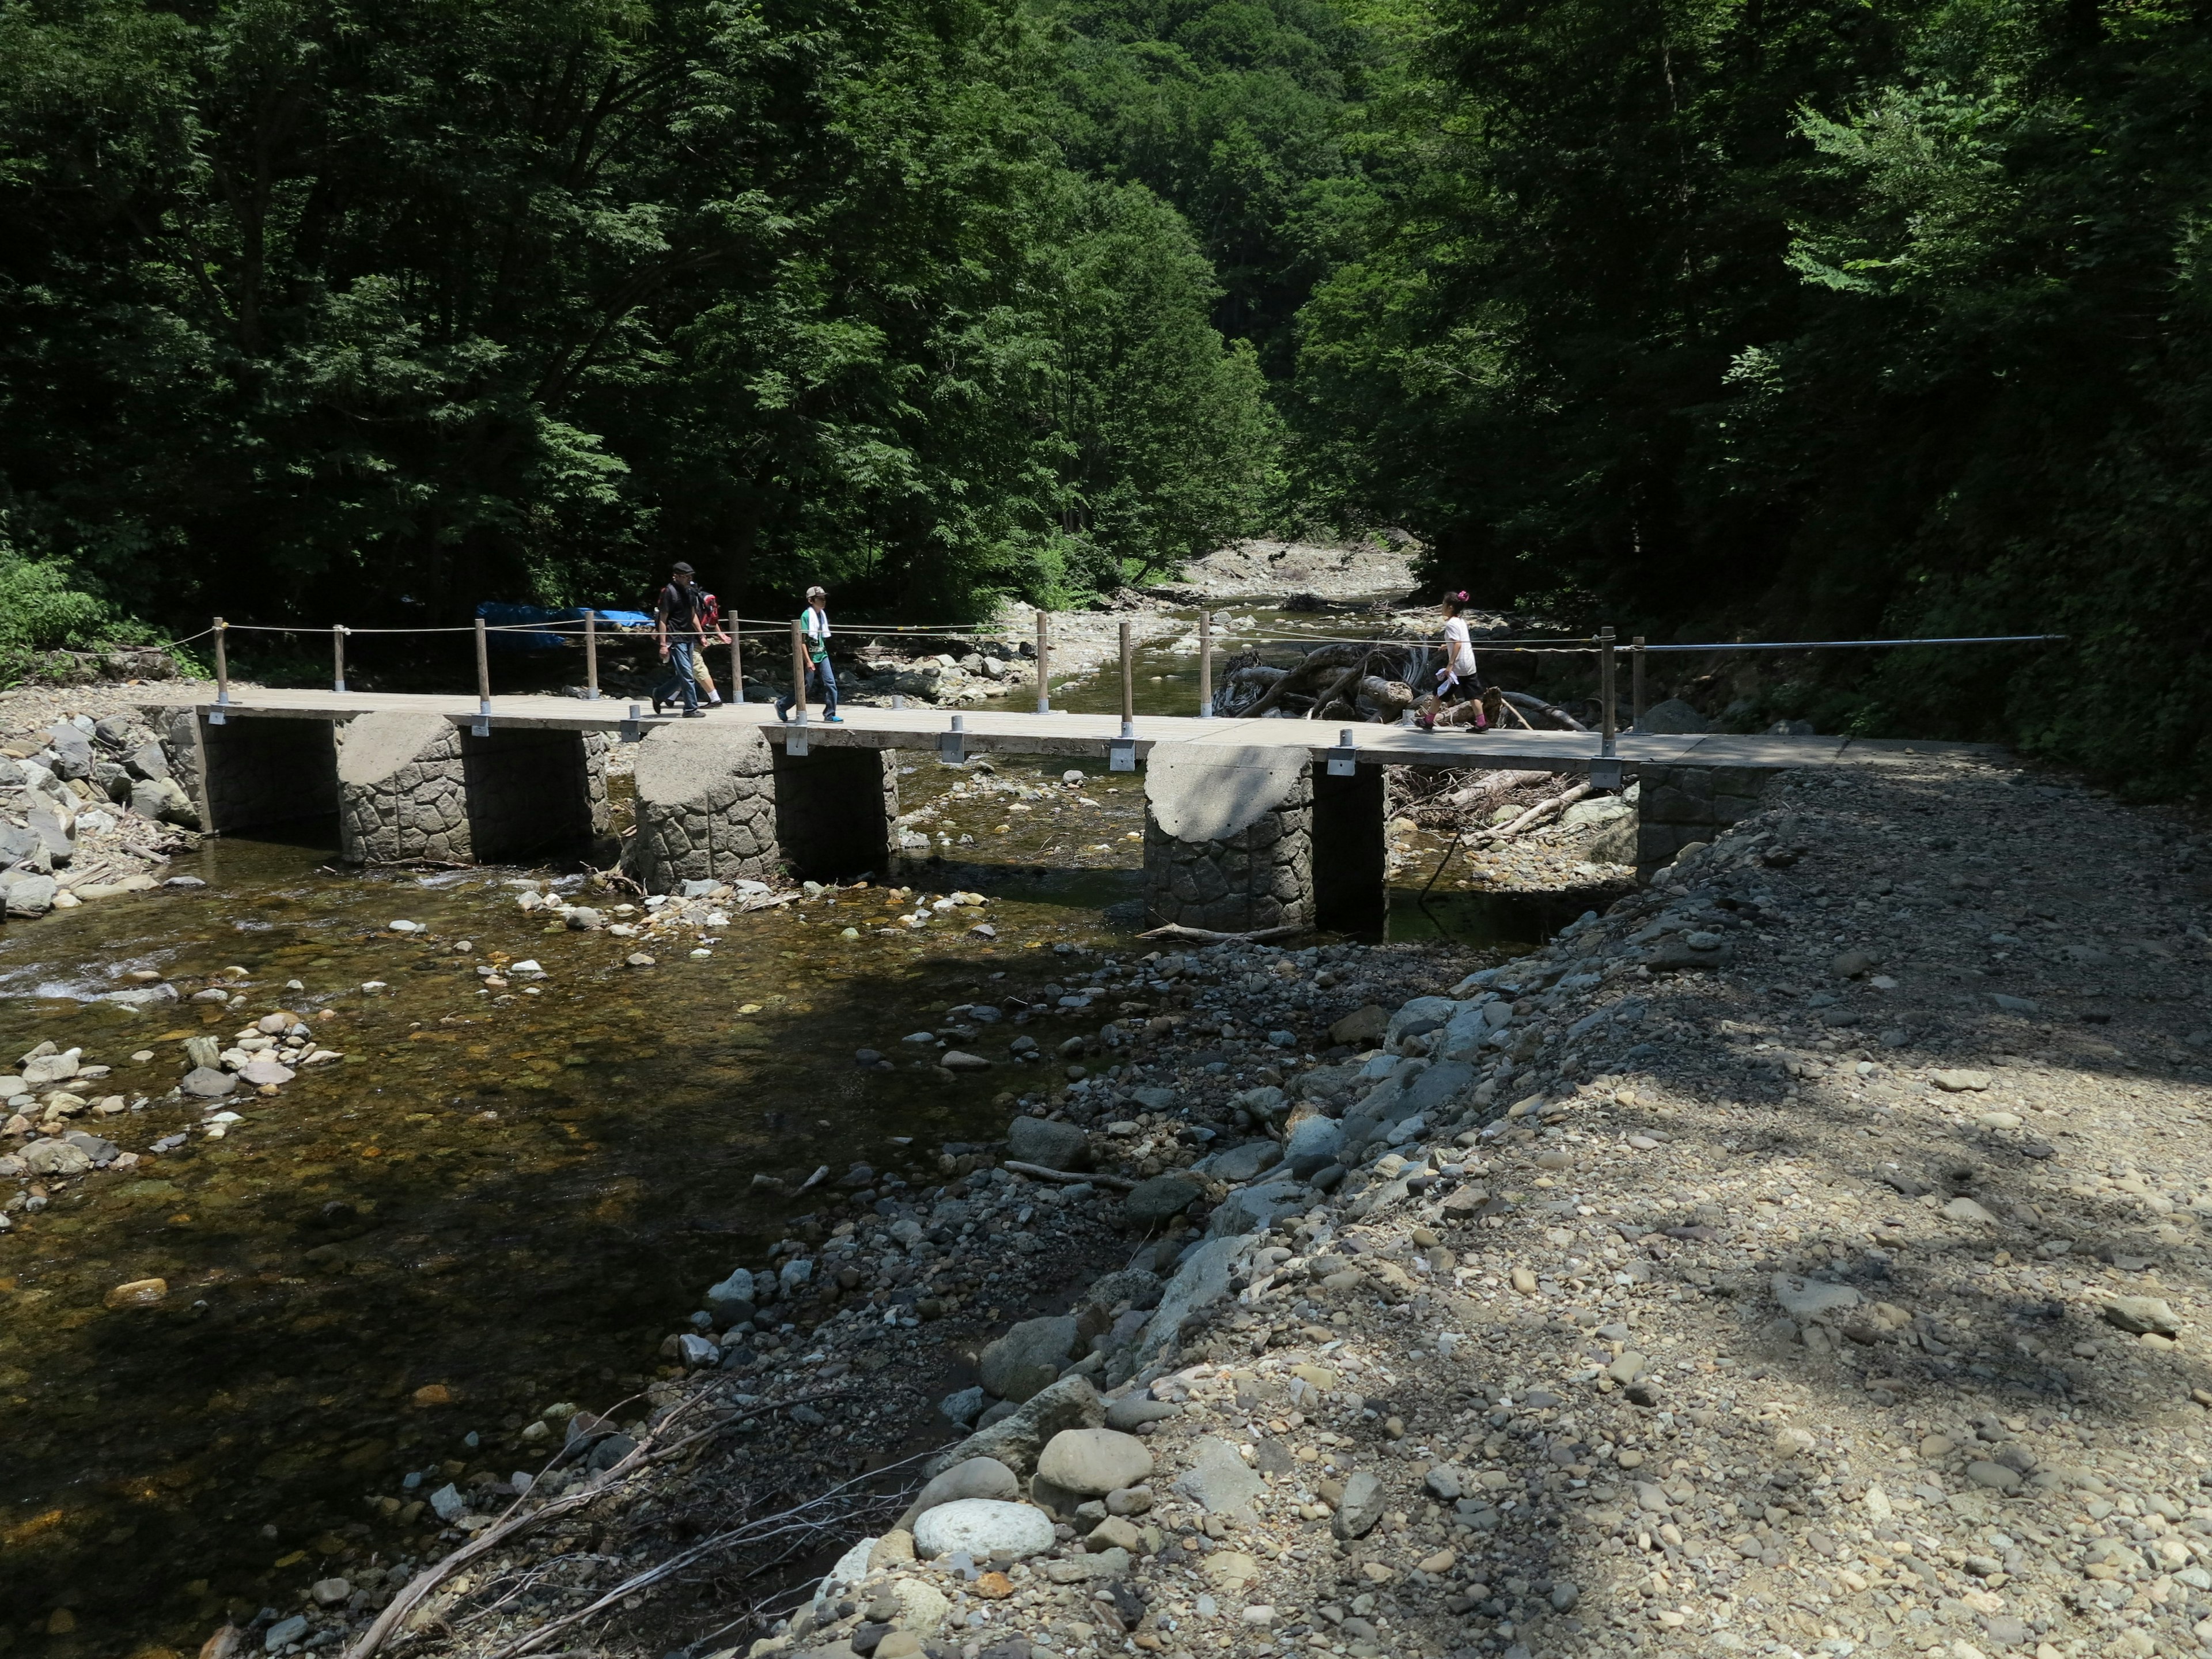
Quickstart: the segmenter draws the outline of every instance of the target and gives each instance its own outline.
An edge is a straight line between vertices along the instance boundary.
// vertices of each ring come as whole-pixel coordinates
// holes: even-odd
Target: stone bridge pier
[[[613,852],[605,779],[606,736],[598,732],[502,726],[476,738],[441,714],[374,712],[345,726],[336,762],[342,857],[368,865],[422,860],[456,864],[527,861],[562,854],[610,859]]]
[[[1637,769],[1640,783],[1637,828],[1637,867],[1639,880],[1647,880],[1655,871],[1672,861],[1680,848],[1694,842],[1710,842],[1720,832],[1758,811],[1767,788],[1785,768],[1729,767],[1644,764]]]
[[[1283,926],[1315,925],[1353,932],[1379,927],[1385,902],[1382,770],[1361,765],[1350,778],[1332,778],[1303,749],[1182,745],[1154,749],[1146,762],[1144,896],[1148,921],[1227,932],[1248,932]]]
[[[791,757],[768,743],[756,726],[669,725],[656,728],[641,744],[635,770],[637,828],[625,864],[647,891],[667,892],[686,879],[769,879],[782,866],[807,878],[851,878],[866,872],[886,876],[892,865],[897,800],[897,750],[818,745],[811,754]]]

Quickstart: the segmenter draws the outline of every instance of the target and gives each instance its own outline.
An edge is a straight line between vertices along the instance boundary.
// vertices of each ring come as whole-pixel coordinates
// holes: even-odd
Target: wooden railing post
[[[490,702],[490,680],[489,666],[487,628],[484,618],[479,617],[475,619],[475,638],[479,696],[479,717],[488,717],[491,712]]]
[[[216,701],[218,707],[226,706],[229,703],[227,654],[227,622],[222,617],[216,617],[214,620],[215,655],[218,694]]]
[[[1645,708],[1645,635],[1633,637],[1632,647],[1632,730],[1640,732],[1642,717]]]
[[[802,724],[807,714],[806,685],[806,658],[802,621],[795,618],[791,624],[794,708]]]
[[[584,615],[584,641],[586,667],[586,700],[598,700],[600,695],[598,667],[595,611],[586,606]]]
[[[1051,712],[1048,690],[1049,652],[1048,613],[1040,607],[1036,614],[1036,712],[1043,715]]]
[[[1200,619],[1200,635],[1199,667],[1200,683],[1198,714],[1202,720],[1213,716],[1212,622],[1210,607],[1201,609]]]
[[[1615,754],[1616,723],[1616,670],[1615,631],[1610,625],[1601,628],[1600,635],[1600,698],[1601,705],[1601,756],[1610,758]]]
[[[334,672],[334,692],[343,695],[346,690],[344,653],[344,640],[347,630],[343,625],[332,625]]]
[[[1119,651],[1121,683],[1121,737],[1127,738],[1133,736],[1133,694],[1132,623],[1125,618],[1119,625]]]

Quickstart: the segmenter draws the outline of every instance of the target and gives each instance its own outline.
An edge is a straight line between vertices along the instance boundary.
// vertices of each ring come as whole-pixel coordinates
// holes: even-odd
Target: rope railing
[[[1651,643],[1640,635],[1624,641],[1607,626],[1591,637],[1559,635],[1528,640],[1478,637],[1471,642],[1489,653],[1597,656],[1601,757],[1615,755],[1617,655],[1626,648],[1631,658],[1631,726],[1640,726],[1645,711],[1645,659],[1654,653],[1701,653],[2054,643],[2069,636],[2055,634],[1827,641]],[[334,691],[346,693],[344,645],[350,635],[474,635],[479,690],[476,734],[487,734],[493,708],[489,643],[492,635],[580,636],[586,654],[586,700],[599,699],[599,611],[586,609],[580,621],[492,623],[479,617],[469,626],[371,627],[331,624]],[[800,724],[805,723],[808,647],[800,622],[732,617],[715,634],[726,638],[734,701],[744,699],[744,641],[788,634],[792,650],[793,702]],[[847,637],[920,636],[968,642],[1003,644],[1016,638],[1014,629],[862,623],[842,625]],[[1239,634],[1232,626],[1225,641],[1247,649],[1267,645],[1398,647],[1429,645],[1426,637],[1402,633],[1387,637],[1305,634]],[[324,631],[307,625],[233,623],[216,617],[211,627],[172,644],[213,636],[218,711],[230,706],[227,638],[232,631],[296,635]],[[1117,770],[1133,766],[1133,623],[1125,617],[1118,626],[1123,731],[1111,759]],[[1214,613],[1201,607],[1196,618],[1200,718],[1213,717]],[[1036,713],[1050,714],[1051,615],[1042,608],[1035,612]],[[617,624],[610,638],[641,640],[647,629]]]

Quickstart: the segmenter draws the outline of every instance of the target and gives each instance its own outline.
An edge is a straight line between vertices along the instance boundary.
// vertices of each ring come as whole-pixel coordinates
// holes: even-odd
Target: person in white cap
[[[826,592],[817,585],[806,590],[806,606],[800,619],[801,640],[807,660],[806,680],[808,690],[821,698],[824,708],[823,720],[830,723],[843,723],[836,712],[837,689],[827,646],[832,631],[826,611]],[[775,705],[779,720],[787,720],[794,696],[787,693],[778,697]]]

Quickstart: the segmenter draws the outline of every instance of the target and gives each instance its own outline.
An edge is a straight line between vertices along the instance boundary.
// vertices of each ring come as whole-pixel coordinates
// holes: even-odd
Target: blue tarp
[[[503,650],[544,650],[576,644],[580,641],[580,631],[553,632],[549,625],[560,625],[574,630],[586,618],[586,607],[574,606],[556,610],[527,605],[489,601],[480,603],[474,612],[495,629],[528,629],[532,631],[494,631],[488,635],[490,647]],[[652,617],[642,611],[592,607],[599,625],[618,629],[651,627]]]

